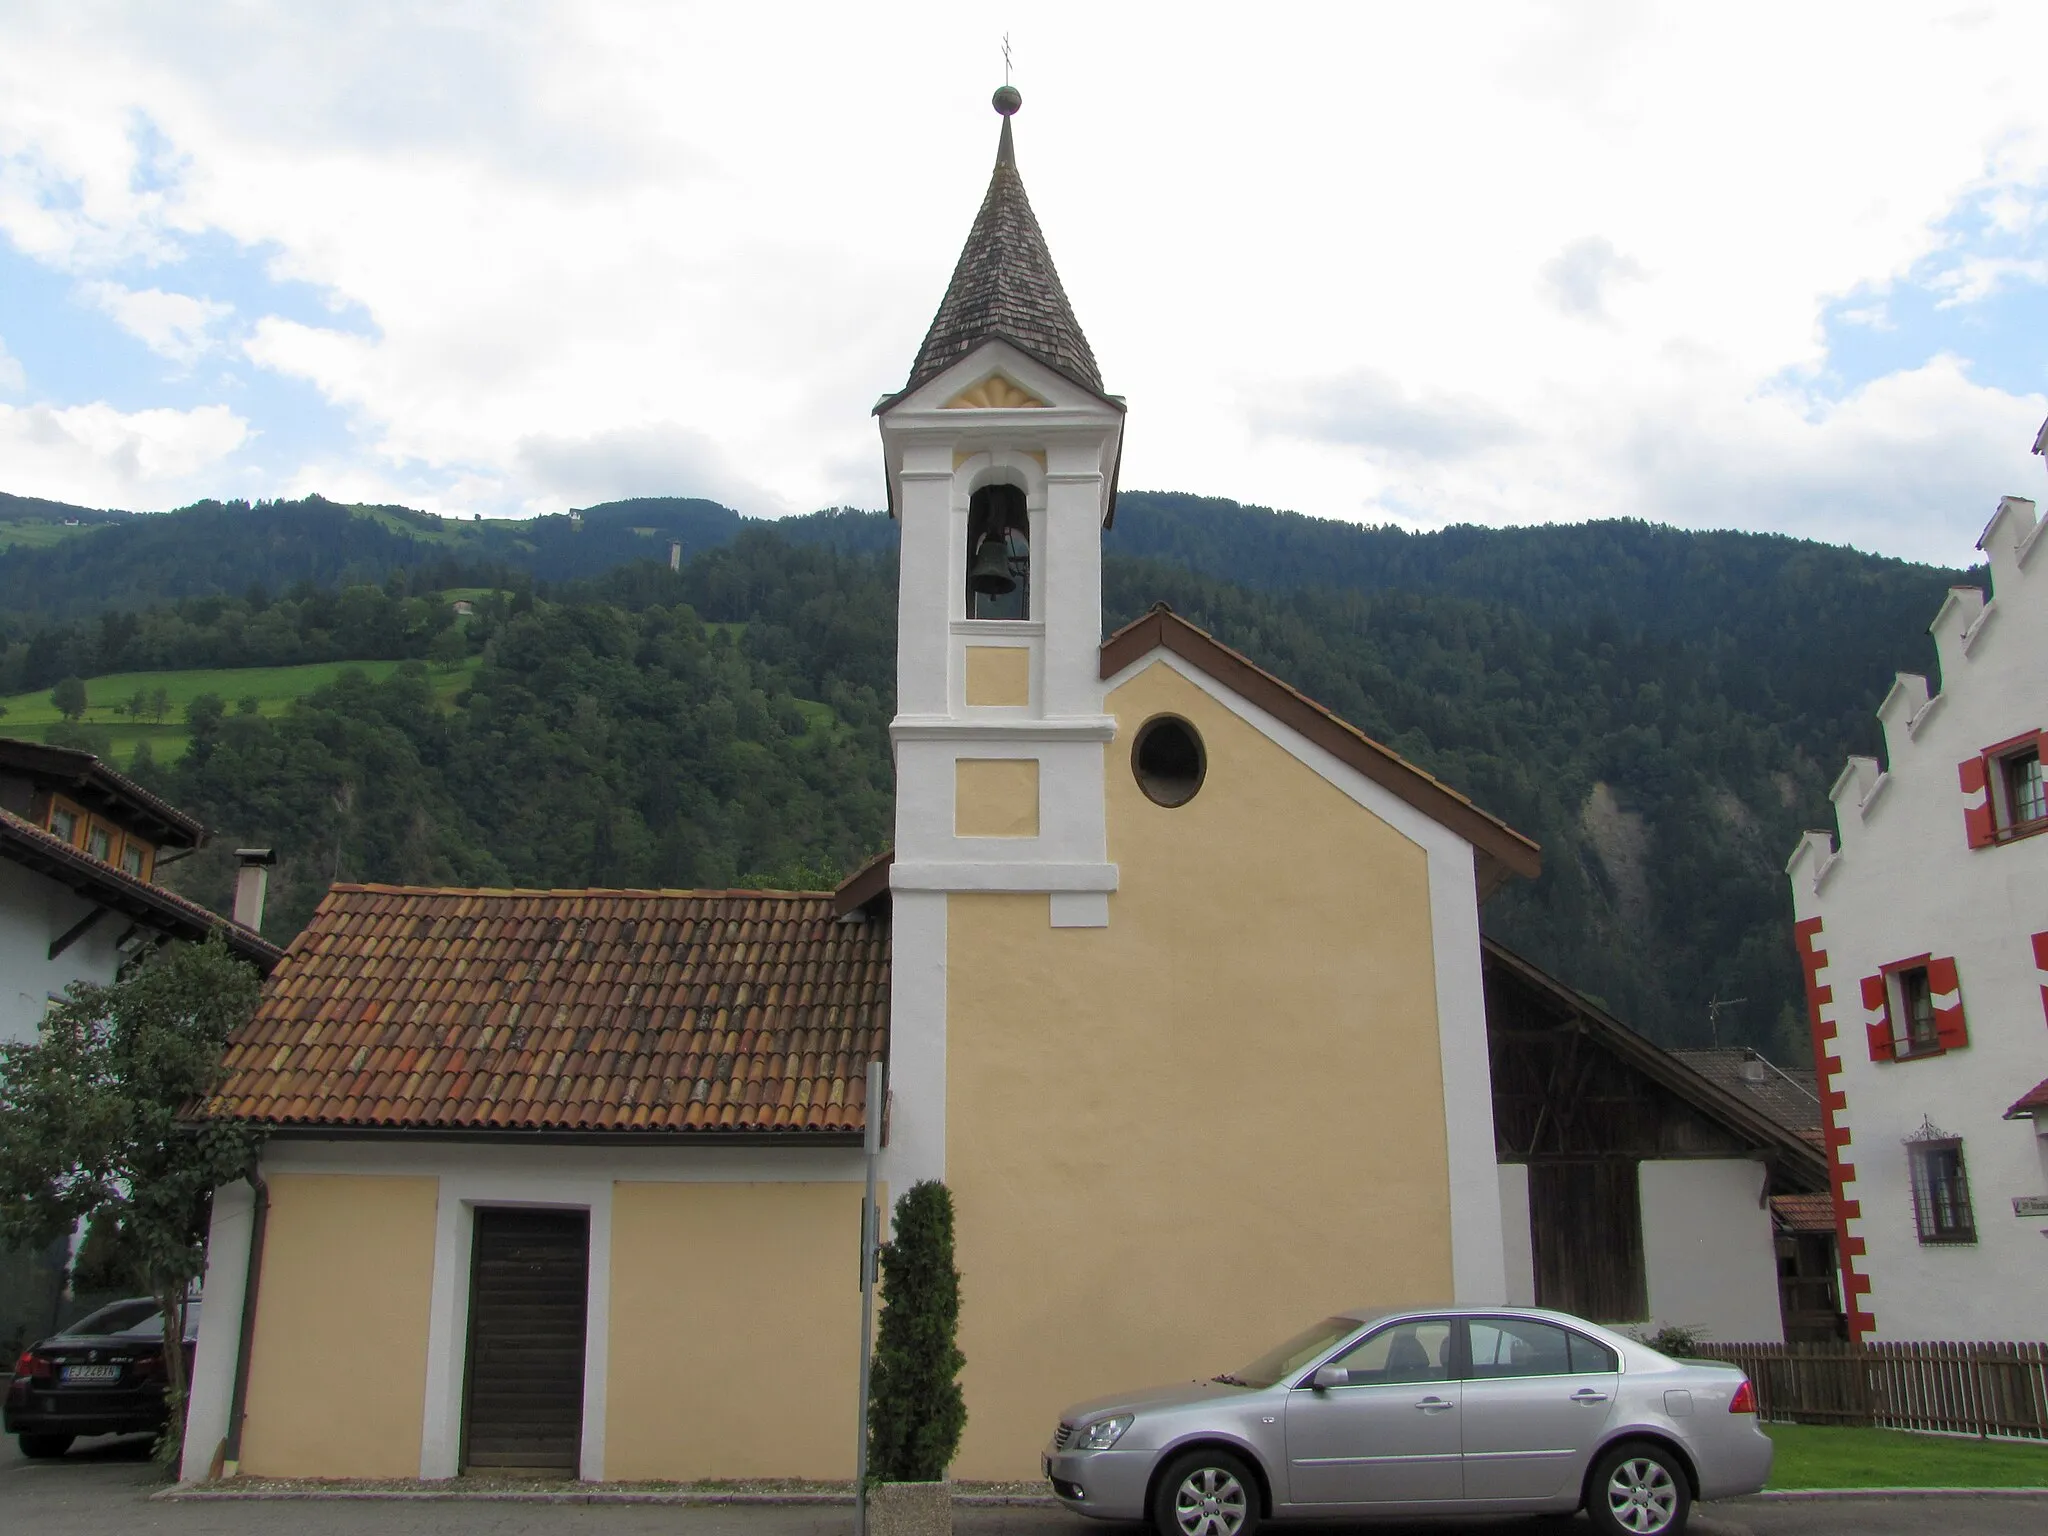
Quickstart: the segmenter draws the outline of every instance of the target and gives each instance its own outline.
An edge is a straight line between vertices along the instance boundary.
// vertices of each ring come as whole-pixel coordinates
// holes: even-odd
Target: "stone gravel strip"
[[[1862,1488],[1766,1490],[1742,1499],[1798,1501],[1862,1499],[1969,1498],[2007,1498],[2040,1499],[2048,1498],[2048,1487],[1866,1487]]]

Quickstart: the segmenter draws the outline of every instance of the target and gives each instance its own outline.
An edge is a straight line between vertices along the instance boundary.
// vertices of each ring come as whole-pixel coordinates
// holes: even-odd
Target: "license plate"
[[[60,1380],[65,1384],[104,1383],[116,1382],[120,1379],[121,1367],[117,1364],[88,1364],[84,1365],[67,1365],[62,1368]]]

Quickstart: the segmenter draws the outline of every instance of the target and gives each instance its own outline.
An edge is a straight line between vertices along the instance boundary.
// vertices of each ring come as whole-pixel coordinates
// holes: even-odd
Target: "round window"
[[[1206,758],[1200,737],[1191,723],[1177,716],[1161,715],[1146,722],[1137,733],[1132,750],[1133,771],[1139,785],[1148,798],[1164,807],[1178,807],[1190,801],[1202,786],[1206,770]]]

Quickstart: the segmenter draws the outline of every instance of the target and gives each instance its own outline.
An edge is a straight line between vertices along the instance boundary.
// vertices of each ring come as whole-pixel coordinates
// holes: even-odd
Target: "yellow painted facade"
[[[962,837],[1026,838],[1039,835],[1039,762],[1035,759],[960,758],[955,764],[955,835]]]
[[[438,1182],[430,1177],[276,1174],[269,1177],[270,1203],[249,1375],[241,1469],[250,1475],[412,1479],[419,1474]]]
[[[694,1479],[716,1477],[849,1478],[854,1466],[860,1185],[848,1183],[619,1183],[614,1186],[606,1473],[607,1479]]]
[[[1031,652],[1022,646],[969,645],[965,650],[964,695],[966,705],[977,707],[1028,705]]]
[[[957,1201],[969,1420],[956,1478],[1029,1477],[1062,1405],[1094,1394],[1227,1371],[1313,1320],[1346,1306],[1451,1297],[1450,1206],[1426,853],[1167,666],[1156,662],[1111,693],[1119,733],[1106,752],[1109,854],[1122,871],[1106,928],[1051,928],[1046,895],[954,894],[948,898],[947,1178]],[[1143,721],[1165,711],[1193,722],[1207,747],[1207,780],[1192,802],[1169,810],[1145,799],[1129,770],[1130,741]]]

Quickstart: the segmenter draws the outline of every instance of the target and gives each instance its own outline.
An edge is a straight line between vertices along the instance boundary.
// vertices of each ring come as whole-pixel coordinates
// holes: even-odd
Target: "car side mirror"
[[[1316,1391],[1325,1391],[1333,1387],[1348,1384],[1349,1371],[1328,1364],[1317,1369],[1311,1380],[1311,1388]]]

